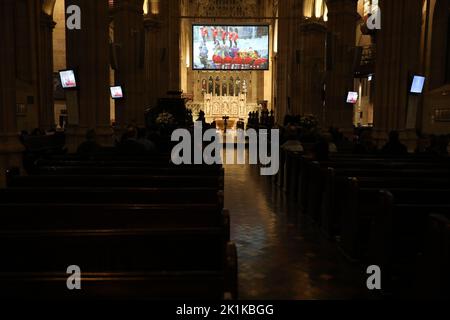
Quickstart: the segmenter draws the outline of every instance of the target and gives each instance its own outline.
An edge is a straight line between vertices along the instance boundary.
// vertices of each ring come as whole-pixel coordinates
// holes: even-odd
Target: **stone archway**
[[[52,17],[53,15],[54,10],[56,2],[56,0],[41,0],[42,4],[42,11],[47,15]]]
[[[448,48],[448,28],[450,16],[450,0],[436,0],[434,3],[434,7],[430,16],[431,25],[430,36],[431,38],[429,58],[429,67],[430,81],[429,88],[432,90],[444,85],[446,81],[446,74],[447,54],[443,54],[443,52],[447,52]]]
[[[42,11],[39,17],[40,23],[39,37],[40,39],[38,48],[39,52],[39,75],[40,79],[39,84],[39,126],[43,129],[49,129],[55,125],[54,104],[54,91],[53,68],[53,31],[56,24],[53,20],[53,16],[56,0],[42,0]]]

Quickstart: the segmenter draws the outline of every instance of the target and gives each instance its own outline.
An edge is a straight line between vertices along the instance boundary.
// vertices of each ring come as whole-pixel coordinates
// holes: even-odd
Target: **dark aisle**
[[[269,178],[260,176],[258,167],[247,165],[243,166],[231,165],[225,167],[225,207],[231,210],[231,238],[237,243],[239,262],[239,293],[241,299],[338,299],[361,298],[364,292],[361,288],[365,285],[365,278],[359,269],[344,259],[334,244],[323,238],[316,229],[306,222],[295,224],[294,206],[289,204],[277,188],[273,188]]]

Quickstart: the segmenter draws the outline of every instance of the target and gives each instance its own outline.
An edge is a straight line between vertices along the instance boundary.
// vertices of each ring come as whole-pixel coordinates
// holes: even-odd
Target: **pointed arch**
[[[42,11],[49,16],[53,17],[54,7],[55,9],[56,0],[41,0],[42,6]]]
[[[228,87],[229,96],[233,96],[235,95],[234,84],[235,86],[234,82],[234,79],[232,75],[229,80],[229,89]]]
[[[307,18],[314,18],[318,19],[322,18],[326,21],[327,19],[328,11],[326,3],[326,0],[304,0],[303,5],[303,16]]]

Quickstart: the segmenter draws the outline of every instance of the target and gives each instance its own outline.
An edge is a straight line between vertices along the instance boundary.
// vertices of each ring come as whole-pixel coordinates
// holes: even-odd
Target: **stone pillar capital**
[[[113,14],[122,11],[128,11],[139,14],[143,15],[144,13],[143,8],[143,4],[144,0],[115,0],[114,2],[114,6],[112,10]]]
[[[326,32],[327,30],[326,24],[323,20],[315,19],[309,19],[302,21],[299,26],[299,31],[302,32]]]
[[[107,0],[66,0],[66,5],[73,4],[78,5],[83,9],[82,29],[75,32],[66,29],[67,57],[67,66],[73,68],[77,68],[77,73],[80,89],[74,93],[73,99],[68,100],[69,120],[69,125],[75,125],[79,127],[79,130],[68,130],[68,146],[70,150],[76,149],[78,142],[78,134],[86,129],[96,129],[99,127],[104,127],[110,125],[110,95],[109,91],[110,79],[110,66],[109,55],[110,51],[109,40],[109,9]],[[79,48],[83,48],[83,54],[79,54]]]
[[[162,24],[160,20],[153,17],[149,15],[145,15],[147,16],[144,16],[144,28],[149,31],[155,30],[159,30],[160,29]]]
[[[325,0],[329,10],[330,8],[328,7],[335,5],[335,4],[339,4],[348,3],[352,5],[356,4],[359,1],[357,0]]]
[[[53,19],[53,17],[47,14],[42,12],[40,18],[40,25],[44,27],[46,27],[52,30],[55,28],[56,24],[56,23]]]

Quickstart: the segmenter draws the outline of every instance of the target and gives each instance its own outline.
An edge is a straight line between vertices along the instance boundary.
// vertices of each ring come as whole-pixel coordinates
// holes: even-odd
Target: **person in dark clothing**
[[[139,129],[138,132],[138,137],[137,142],[143,145],[145,149],[146,153],[150,154],[154,154],[157,152],[157,148],[155,143],[149,139],[149,138],[145,129]]]
[[[313,152],[313,157],[315,161],[328,161],[329,159],[329,144],[327,140],[323,137],[320,137],[318,141],[313,147],[312,154]]]
[[[99,151],[100,147],[100,146],[96,141],[96,135],[95,130],[89,130],[86,134],[86,141],[82,142],[77,149],[77,154],[82,155],[90,155],[95,153]]]
[[[447,136],[443,135],[439,136],[433,135],[431,135],[430,140],[430,145],[427,149],[428,153],[438,156],[447,156],[448,154],[447,148],[448,146],[448,140]]]
[[[373,154],[377,153],[377,148],[373,141],[372,135],[372,131],[363,131],[360,136],[357,143],[356,143],[354,148],[353,153],[358,154]]]
[[[381,150],[382,154],[389,155],[404,155],[408,154],[407,147],[400,142],[399,137],[399,133],[396,131],[391,131],[389,135],[389,140]]]
[[[119,145],[119,153],[126,155],[138,155],[145,154],[147,151],[145,145],[139,142],[138,139],[138,129],[132,126],[129,126],[126,131],[122,137],[122,141]]]

